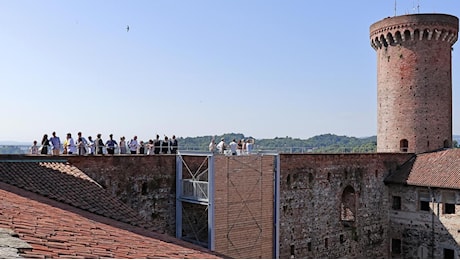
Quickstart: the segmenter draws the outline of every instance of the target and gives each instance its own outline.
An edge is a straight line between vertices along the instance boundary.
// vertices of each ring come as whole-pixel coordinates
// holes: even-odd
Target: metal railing
[[[191,179],[183,179],[182,182],[182,192],[181,196],[184,198],[193,200],[200,201],[208,202],[208,182],[204,181],[195,181]]]
[[[333,152],[324,152],[317,148],[313,147],[275,147],[277,148],[269,147],[265,147],[256,145],[251,153],[251,154],[266,153],[268,152],[275,153],[301,154],[306,153],[353,153],[353,149],[357,147],[339,147]],[[30,150],[31,146],[23,145],[0,145],[0,154],[30,154]],[[179,145],[179,151],[207,152],[210,152],[207,148],[192,146],[183,146]],[[120,149],[116,146],[114,154],[120,154]],[[52,148],[49,146],[47,154],[52,154]],[[105,146],[101,148],[103,148],[103,154],[107,154],[107,150]],[[229,155],[230,151],[226,150],[224,153],[225,155]],[[89,152],[90,149],[87,146],[86,150]],[[147,155],[147,150],[146,148],[144,154]],[[62,147],[60,153],[61,155],[63,151]],[[129,153],[129,149],[127,149],[127,153]],[[243,150],[242,154],[246,154]],[[238,156],[242,153],[238,152]]]

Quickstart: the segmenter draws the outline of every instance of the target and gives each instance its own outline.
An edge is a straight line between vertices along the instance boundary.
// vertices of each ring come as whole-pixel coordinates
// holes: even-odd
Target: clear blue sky
[[[184,137],[240,133],[257,138],[291,137],[304,139],[324,133],[361,137],[376,135],[376,53],[369,45],[369,25],[386,17],[395,15],[395,0],[316,1],[298,0],[232,0],[225,1],[185,0],[105,1],[89,0],[0,0],[0,23],[3,27],[0,42],[0,84],[1,88],[0,139],[29,142],[55,130],[62,139],[68,131],[74,135],[81,130],[85,136],[101,133],[105,140],[111,132],[118,139],[122,134],[128,139],[137,134],[142,141],[154,138],[155,134]],[[444,13],[460,16],[460,0],[397,0],[396,15],[415,13]],[[454,133],[460,133],[460,43],[456,43],[453,55],[453,113]]]

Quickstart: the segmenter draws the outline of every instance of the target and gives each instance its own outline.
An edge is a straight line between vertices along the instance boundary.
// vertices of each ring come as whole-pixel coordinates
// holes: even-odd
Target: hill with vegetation
[[[335,134],[326,134],[320,135],[307,139],[303,139],[288,137],[276,137],[272,139],[262,139],[258,140],[251,136],[246,137],[242,134],[229,133],[218,136],[207,136],[180,138],[178,139],[181,150],[196,150],[207,151],[210,142],[213,137],[217,144],[223,137],[227,144],[234,139],[237,141],[242,139],[246,140],[251,139],[255,140],[255,150],[280,152],[295,153],[304,153],[308,152],[321,153],[369,153],[376,152],[376,136],[361,138],[333,135]]]
[[[272,139],[256,139],[251,136],[245,136],[239,133],[230,133],[217,136],[182,137],[178,138],[179,146],[179,150],[207,151],[212,138],[218,143],[223,137],[227,144],[234,139],[237,141],[251,139],[255,140],[255,151],[267,151],[283,153],[372,153],[376,152],[376,136],[361,138],[344,136],[340,136],[332,134],[324,134],[315,136],[307,139],[303,139],[288,137],[276,137]],[[0,143],[0,154],[19,154],[28,153],[29,145],[9,143]],[[453,147],[459,148],[460,135],[453,135]]]

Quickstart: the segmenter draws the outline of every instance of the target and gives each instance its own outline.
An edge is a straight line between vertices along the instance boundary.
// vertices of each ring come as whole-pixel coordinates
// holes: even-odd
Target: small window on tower
[[[443,143],[444,147],[445,148],[450,148],[449,141],[448,140],[444,140],[444,145]]]
[[[400,142],[400,151],[403,152],[407,152],[408,150],[408,140],[406,139],[402,139]]]

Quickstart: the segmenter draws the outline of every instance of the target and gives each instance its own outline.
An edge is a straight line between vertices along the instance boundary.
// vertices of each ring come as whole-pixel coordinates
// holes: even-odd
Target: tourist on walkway
[[[175,136],[175,135],[172,136],[171,145],[171,152],[172,154],[176,154],[178,149],[178,142]]]
[[[217,145],[217,150],[218,150],[220,154],[224,154],[225,149],[226,151],[226,146],[224,138],[222,138],[220,142]]]
[[[45,133],[42,139],[40,151],[41,154],[48,154],[48,148],[50,145],[48,138],[48,135],[46,134]]]
[[[137,150],[139,146],[137,139],[137,136],[134,136],[133,139],[132,138],[128,144],[129,150],[130,148],[130,153],[132,154],[136,154],[137,152]]]
[[[155,148],[154,142],[151,138],[146,146],[147,150],[147,155],[153,155],[154,153],[154,146]]]
[[[101,137],[101,136],[100,132],[98,135],[97,133],[97,137],[95,142],[96,146],[96,150],[97,154],[103,154],[103,151],[104,143]]]
[[[160,141],[159,136],[157,133],[156,138],[154,141],[154,154],[159,154],[161,149],[161,139]]]
[[[209,152],[214,153],[216,152],[216,144],[214,138],[212,138],[209,144],[208,149],[209,147]]]
[[[123,135],[120,139],[119,146],[120,151],[118,152],[121,154],[126,154],[127,152],[127,148],[125,138]]]
[[[114,140],[113,139],[113,135],[111,134],[109,135],[109,139],[106,143],[107,151],[108,154],[113,155],[115,150],[116,146],[118,146],[117,142]]]
[[[52,136],[50,139],[50,142],[52,146],[52,154],[55,155],[59,155],[60,153],[61,145],[60,138],[56,136],[56,133],[54,132],[53,131]]]
[[[77,150],[77,148],[73,139],[71,135],[71,133],[67,133],[66,141],[67,139],[66,145],[67,153],[70,154],[76,154]]]
[[[91,136],[88,136],[88,143],[89,153],[90,155],[94,155],[96,150],[95,143]]]
[[[231,143],[230,141],[229,147],[230,145],[231,154],[233,155],[237,155],[237,144],[235,139],[233,139]]]
[[[87,147],[88,143],[86,139],[83,137],[81,132],[78,132],[77,135],[78,135],[76,144],[78,148],[78,155],[85,155],[87,152]]]
[[[163,154],[168,154],[170,150],[170,143],[167,136],[165,136],[163,141],[161,145],[161,149]]]
[[[30,154],[36,155],[39,154],[39,148],[37,144],[37,141],[35,140],[34,139],[33,144],[30,148]]]

